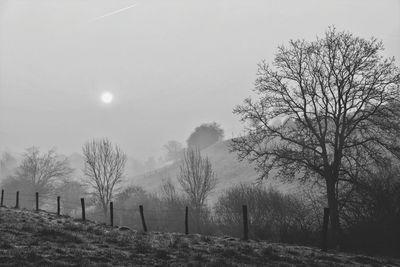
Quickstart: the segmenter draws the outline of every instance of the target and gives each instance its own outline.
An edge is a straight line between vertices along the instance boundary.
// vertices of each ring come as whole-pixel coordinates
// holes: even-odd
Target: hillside
[[[253,165],[246,161],[239,161],[235,153],[229,152],[230,140],[226,140],[215,144],[201,151],[202,155],[207,155],[212,164],[218,179],[218,183],[216,189],[210,197],[211,201],[214,201],[219,194],[225,189],[241,183],[256,183],[258,175],[255,170]],[[132,166],[128,164],[127,169],[127,179],[125,179],[124,184],[129,184],[137,186],[140,186],[149,191],[157,191],[165,178],[169,178],[175,183],[177,184],[177,177],[179,173],[179,163],[166,163],[164,166],[153,171],[131,177],[129,173],[132,171]],[[84,164],[84,160],[81,154],[75,153],[68,157],[72,167],[75,169],[74,176],[78,181],[83,176],[82,171]],[[291,192],[295,186],[288,184],[284,184],[274,179],[270,179],[264,182],[267,186],[271,185],[277,189],[286,192]]]
[[[207,155],[213,167],[218,179],[217,187],[214,193],[211,197],[214,198],[223,190],[237,184],[244,183],[255,183],[258,177],[253,165],[246,161],[241,162],[237,158],[236,154],[229,152],[229,146],[230,140],[226,140],[215,144],[201,151],[202,155]],[[131,179],[131,183],[135,185],[139,185],[150,191],[158,189],[164,179],[169,177],[172,181],[176,182],[176,178],[179,172],[179,165],[175,163],[145,174],[136,176]],[[270,185],[282,191],[287,192],[293,190],[294,185],[284,184],[274,179],[270,179],[263,182],[267,185]]]
[[[396,266],[400,265],[400,260],[375,258],[371,257],[333,252],[325,253],[316,248],[252,241],[245,242],[235,238],[227,237],[217,237],[194,235],[186,235],[178,233],[143,233],[123,227],[100,225],[90,221],[83,222],[79,220],[42,211],[37,212],[0,207],[0,266],[149,266],[294,266]]]

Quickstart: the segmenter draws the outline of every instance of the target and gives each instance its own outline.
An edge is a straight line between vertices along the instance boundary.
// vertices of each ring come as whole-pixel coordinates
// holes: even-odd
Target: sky
[[[257,64],[263,60],[272,61],[278,45],[285,44],[291,39],[313,40],[333,24],[339,30],[345,30],[366,38],[373,36],[383,41],[386,48],[384,56],[394,56],[399,66],[400,54],[400,1],[394,0],[150,0],[0,0],[0,151],[13,151],[19,153],[33,145],[45,150],[55,147],[58,152],[66,154],[79,153],[84,142],[92,138],[107,137],[119,145],[130,156],[138,158],[161,155],[163,145],[172,139],[184,143],[195,127],[203,123],[215,121],[224,128],[226,138],[239,135],[243,128],[237,116],[232,113],[233,108],[250,95],[256,78]],[[100,97],[103,91],[113,93],[113,101],[109,104],[102,103]]]

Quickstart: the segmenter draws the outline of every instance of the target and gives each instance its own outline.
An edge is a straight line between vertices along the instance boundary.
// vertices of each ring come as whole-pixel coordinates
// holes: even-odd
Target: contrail
[[[124,11],[128,9],[132,8],[138,5],[137,3],[135,4],[134,4],[130,6],[114,11],[101,16],[95,18],[89,21],[89,22],[93,22],[104,18],[107,17],[111,16]]]

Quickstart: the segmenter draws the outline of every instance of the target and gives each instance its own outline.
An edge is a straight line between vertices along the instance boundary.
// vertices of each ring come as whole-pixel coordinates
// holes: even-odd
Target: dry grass
[[[146,266],[352,266],[400,266],[399,260],[377,258],[333,252],[329,253],[324,253],[315,248],[252,241],[246,242],[230,237],[218,237],[195,235],[186,235],[178,233],[160,233],[154,232],[146,234],[132,230],[121,230],[117,227],[109,227],[88,221],[83,223],[68,217],[61,217],[42,211],[38,213],[26,210],[17,210],[2,207],[0,211],[0,266],[133,266],[137,265]]]

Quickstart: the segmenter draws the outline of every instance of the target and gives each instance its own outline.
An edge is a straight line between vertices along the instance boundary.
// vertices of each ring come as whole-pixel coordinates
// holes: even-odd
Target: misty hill
[[[208,157],[212,164],[218,179],[218,183],[216,189],[210,197],[212,201],[218,196],[221,191],[235,185],[242,183],[249,184],[257,182],[258,175],[255,170],[253,165],[246,161],[239,161],[236,154],[230,152],[230,144],[231,140],[226,140],[215,144],[202,150],[201,154]],[[132,159],[128,159],[126,170],[126,174],[125,184],[140,186],[146,190],[151,192],[158,191],[160,186],[165,179],[170,178],[173,183],[178,184],[177,179],[179,172],[179,163],[165,163],[164,166],[143,174],[137,175],[131,175],[132,171],[134,174],[134,166],[132,166]],[[71,166],[75,169],[73,179],[80,181],[83,176],[82,170],[84,166],[84,159],[82,155],[78,153],[74,153],[68,156]],[[284,184],[276,179],[270,179],[262,182],[268,186],[271,186],[283,192],[291,192],[296,186],[289,184]]]
[[[256,183],[258,175],[255,170],[253,165],[246,161],[239,161],[236,154],[229,152],[231,140],[226,140],[215,144],[202,150],[202,155],[207,155],[213,167],[218,179],[218,184],[214,194],[210,197],[213,198],[219,194],[222,190],[241,183]],[[130,183],[141,186],[150,191],[157,190],[162,183],[163,179],[170,178],[172,181],[177,183],[177,177],[179,173],[179,163],[171,163],[171,164],[148,173],[141,175],[134,176]],[[294,188],[294,186],[289,184],[284,184],[274,179],[270,179],[263,182],[268,186],[272,186],[284,192],[288,192]]]
[[[250,240],[246,242],[231,237],[205,236],[194,234],[185,235],[180,233],[164,233],[156,232],[144,233],[125,227],[112,227],[90,221],[82,222],[81,220],[42,211],[37,212],[0,207],[0,266],[7,266],[362,266],[399,266],[400,262],[394,259],[387,259],[335,252],[321,252],[318,248],[272,243]]]

